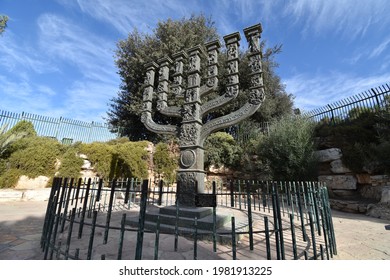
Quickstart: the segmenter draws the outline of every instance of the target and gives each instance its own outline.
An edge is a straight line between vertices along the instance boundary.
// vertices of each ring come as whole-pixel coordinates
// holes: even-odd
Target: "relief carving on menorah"
[[[218,70],[220,66],[218,61],[221,45],[218,40],[207,43],[203,46],[197,46],[175,54],[171,58],[166,57],[147,64],[146,69],[145,83],[143,89],[143,108],[141,120],[148,130],[160,134],[168,134],[176,136],[179,142],[180,152],[179,169],[177,173],[177,197],[179,206],[196,207],[196,195],[204,193],[205,172],[204,167],[204,141],[212,133],[234,125],[254,114],[263,102],[265,96],[263,83],[260,41],[262,26],[258,24],[243,30],[248,43],[249,51],[249,65],[251,70],[250,77],[251,85],[248,92],[247,101],[241,108],[226,115],[211,120],[203,123],[203,116],[233,101],[238,95],[240,90],[239,75],[239,51],[240,33],[237,32],[223,37],[225,43],[227,59],[225,65],[227,72],[227,85],[224,93],[213,99],[205,101],[205,97],[212,93],[218,92],[219,81]],[[181,119],[180,125],[163,125],[155,123],[152,118],[152,110],[157,110],[161,114],[171,117],[176,117]],[[169,106],[167,98],[169,92],[173,93],[176,100],[182,99],[181,105]],[[201,62],[205,58],[206,69],[202,69],[206,74],[202,81]],[[154,109],[153,104],[154,96],[157,96],[157,103]],[[155,85],[155,75],[158,75],[157,85]],[[184,76],[188,78],[184,82]]]

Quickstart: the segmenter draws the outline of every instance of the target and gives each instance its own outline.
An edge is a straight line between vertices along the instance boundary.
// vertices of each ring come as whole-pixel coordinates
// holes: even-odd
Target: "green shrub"
[[[112,141],[108,143],[96,142],[88,144],[82,144],[81,149],[81,153],[86,154],[99,176],[103,178],[133,177],[142,178],[147,178],[147,161],[148,155],[145,149],[148,146],[146,141],[137,142],[123,141]]]
[[[366,109],[353,109],[349,111],[350,118],[346,121],[342,122],[336,125],[331,125],[321,124],[316,127],[316,135],[326,140],[325,142],[330,146],[336,147],[341,149],[343,154],[342,160],[349,169],[356,173],[366,172],[377,173],[390,172],[390,164],[388,158],[390,151],[390,114],[385,110],[376,112]]]
[[[0,129],[0,158],[8,158],[12,152],[18,149],[16,145],[20,139],[27,137],[37,136],[32,123],[24,120],[19,122],[13,127],[10,130],[6,131],[7,125],[3,125]]]
[[[18,181],[20,176],[24,175],[24,173],[19,169],[11,168],[13,169],[8,169],[7,171],[0,175],[0,188],[14,188],[16,185]]]
[[[86,154],[89,160],[93,166],[100,177],[105,178],[110,178],[111,165],[113,164],[113,158],[114,150],[113,145],[109,145],[105,143],[99,142],[96,142],[88,144],[82,144],[81,149],[81,153]]]
[[[63,146],[65,147],[64,151],[60,157],[60,160],[61,164],[57,174],[57,176],[63,177],[74,178],[79,178],[81,174],[80,171],[84,161],[83,160],[79,155],[79,145],[75,144],[77,145],[67,146]]]
[[[148,174],[147,167],[148,154],[146,150],[147,144],[146,140],[139,142],[130,142],[118,145],[116,145],[115,151],[115,155],[117,159],[117,162],[115,170],[115,177],[124,177],[147,178]]]
[[[289,180],[293,181],[302,180],[312,180],[316,179],[317,163],[314,154],[314,143],[313,139],[314,125],[310,120],[298,116],[292,117],[285,117],[273,124],[270,128],[270,132],[259,145],[258,150],[258,155],[267,162],[274,180]]]
[[[222,166],[229,167],[233,167],[238,165],[241,149],[236,143],[234,139],[230,134],[223,132],[217,132],[210,135],[206,140],[204,145],[205,151],[205,167],[207,168],[214,164],[217,168]]]
[[[11,168],[18,169],[25,175],[31,178],[34,178],[41,175],[50,177],[54,175],[55,171],[55,164],[60,155],[61,144],[56,140],[48,138],[40,137],[28,137],[30,138],[25,138],[18,141],[18,149],[12,153],[8,160]]]
[[[161,142],[157,144],[155,148],[155,152],[153,156],[153,160],[154,170],[157,174],[164,176],[164,179],[168,181],[169,182],[174,182],[176,178],[176,171],[178,168],[178,159],[177,155],[170,151],[168,144]]]

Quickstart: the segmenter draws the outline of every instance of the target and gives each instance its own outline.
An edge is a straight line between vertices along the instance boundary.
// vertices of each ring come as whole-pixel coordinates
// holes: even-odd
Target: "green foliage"
[[[153,161],[154,169],[157,174],[163,175],[165,180],[169,182],[174,182],[176,178],[176,171],[178,168],[178,160],[177,156],[174,152],[170,150],[168,144],[161,142],[157,144],[155,148],[155,152],[153,156]]]
[[[24,174],[21,169],[11,168],[2,174],[0,173],[1,174],[0,179],[0,188],[11,188],[15,186],[16,186],[17,183],[20,176],[24,175]]]
[[[192,16],[188,19],[160,21],[151,35],[147,34],[141,34],[136,30],[130,33],[127,39],[119,41],[117,45],[116,58],[116,62],[122,81],[122,86],[118,96],[112,100],[108,114],[110,123],[116,128],[121,127],[125,129],[121,132],[130,138],[130,140],[135,141],[147,139],[156,142],[161,139],[159,136],[147,130],[140,121],[142,106],[142,95],[140,90],[143,83],[145,70],[144,66],[146,62],[155,61],[164,56],[170,56],[177,52],[211,40],[218,38],[213,22],[208,18],[202,16]],[[163,124],[169,122],[173,124],[179,121],[173,118],[164,118],[157,112],[153,117],[159,123]]]
[[[293,181],[302,180],[310,180],[315,179],[317,167],[316,160],[314,154],[314,143],[313,139],[314,125],[311,121],[299,116],[293,117],[285,117],[271,126],[269,135],[265,137],[258,147],[258,156],[266,161],[272,174],[273,180],[289,180]]]
[[[9,131],[12,134],[18,134],[22,133],[26,136],[24,137],[30,137],[37,136],[37,132],[35,130],[33,123],[29,121],[24,120],[20,120],[16,125],[12,127]]]
[[[22,174],[32,178],[34,178],[41,175],[50,177],[54,175],[55,171],[55,165],[58,158],[60,154],[61,144],[56,140],[48,138],[40,137],[26,137],[28,138],[21,139],[19,145],[20,148],[11,154],[8,160],[11,168],[18,169],[24,173]]]
[[[152,35],[141,34],[136,30],[130,33],[127,39],[117,42],[116,62],[122,81],[121,90],[117,96],[111,100],[110,108],[108,114],[110,124],[117,130],[123,127],[122,134],[127,136],[133,141],[147,139],[155,143],[161,141],[163,137],[148,131],[140,121],[142,106],[142,97],[141,88],[143,84],[145,71],[144,66],[146,62],[155,61],[164,56],[170,56],[175,53],[220,38],[211,19],[202,15],[191,17],[187,19],[175,20],[168,19],[167,21],[159,22]],[[274,70],[279,66],[273,57],[281,51],[281,45],[273,48],[267,48],[264,53],[263,58],[264,82],[266,97],[264,105],[250,118],[257,122],[267,121],[279,118],[292,110],[292,96],[286,93],[285,88]],[[240,72],[240,93],[237,99],[221,109],[211,112],[205,117],[209,120],[233,111],[239,108],[247,99],[247,92],[250,86],[250,75],[251,71],[248,65],[248,56],[246,52],[241,55]],[[227,83],[225,74],[226,70],[223,66],[227,55],[221,51],[219,58],[221,67],[219,68],[220,78],[219,91],[207,98],[210,99],[223,94]],[[180,120],[175,118],[166,117],[155,111],[152,116],[155,122],[162,124],[177,124]],[[173,96],[168,96],[168,100],[175,100]],[[263,40],[261,48],[265,49],[265,44]],[[201,66],[201,71],[208,68]]]
[[[0,158],[7,158],[12,151],[12,146],[16,144],[19,140],[25,137],[37,136],[36,135],[36,133],[32,123],[24,120],[19,122],[13,127],[10,130],[6,131],[7,125],[3,125],[0,129]]]
[[[7,27],[7,23],[9,19],[8,16],[4,15],[0,15],[0,35],[4,32],[6,27]]]
[[[108,145],[102,142],[95,142],[88,144],[82,144],[81,149],[81,153],[86,154],[88,158],[91,162],[99,176],[103,178],[111,178],[110,174],[112,161],[113,161],[114,147],[113,145]]]
[[[82,144],[81,153],[86,154],[100,177],[105,178],[132,177],[143,178],[147,177],[147,159],[148,155],[145,149],[147,146],[147,141],[134,142],[130,142],[127,140],[122,139],[121,141],[112,141],[108,143],[96,142],[88,144]]]
[[[63,151],[61,156],[60,157],[60,162],[61,162],[60,166],[56,175],[61,177],[76,178],[76,179],[80,177],[80,172],[83,162],[83,160],[79,155],[80,144],[73,144],[75,145],[67,146],[63,145],[62,147]]]
[[[116,146],[114,158],[117,161],[114,161],[115,165],[114,177],[127,177],[144,178],[148,177],[147,168],[148,152],[144,149],[148,146],[146,141],[142,141],[140,142],[130,142],[120,145]]]
[[[327,145],[340,148],[343,154],[342,160],[348,168],[357,173],[365,172],[374,173],[390,173],[390,167],[389,157],[390,153],[390,114],[386,109],[375,112],[369,109],[363,110],[360,109],[350,109],[348,120],[331,126],[323,123],[317,126],[316,131],[316,135],[326,140]]]
[[[210,135],[206,140],[204,145],[205,149],[205,168],[209,168],[212,164],[216,167],[235,167],[238,163],[241,150],[239,146],[236,143],[234,139],[231,135],[224,132],[217,132]]]

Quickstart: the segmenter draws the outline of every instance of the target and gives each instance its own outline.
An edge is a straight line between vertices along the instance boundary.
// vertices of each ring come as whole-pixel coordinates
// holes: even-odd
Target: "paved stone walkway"
[[[43,259],[43,254],[40,248],[40,240],[46,206],[47,202],[33,201],[26,201],[22,202],[0,202],[0,260],[20,260]],[[357,214],[344,213],[337,211],[333,211],[333,217],[338,253],[333,259],[350,260],[390,260],[390,221],[378,219]],[[172,237],[166,236],[160,240],[161,248],[164,258],[169,258],[169,253],[163,251],[164,246],[172,246]],[[203,243],[199,252],[199,259],[203,259],[210,258],[207,252],[212,248],[212,244]],[[189,248],[183,257],[185,259],[192,259],[190,249],[192,245],[190,241],[180,243],[182,248]],[[218,255],[213,255],[217,259],[231,259],[230,251],[227,248],[226,251],[222,250]],[[153,245],[152,241],[145,240],[145,244]]]

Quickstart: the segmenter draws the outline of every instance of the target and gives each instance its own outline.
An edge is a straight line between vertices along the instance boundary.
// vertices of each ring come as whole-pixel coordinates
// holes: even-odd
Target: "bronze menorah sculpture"
[[[221,45],[218,40],[210,42],[205,44],[205,52],[201,46],[192,47],[187,52],[180,52],[173,55],[171,59],[167,57],[157,60],[158,64],[153,62],[147,64],[145,82],[143,90],[143,108],[141,120],[150,132],[174,135],[179,138],[180,156],[180,165],[177,174],[178,194],[178,202],[180,206],[194,207],[197,194],[204,192],[205,173],[204,168],[204,141],[212,133],[233,125],[247,118],[256,112],[265,98],[262,71],[262,55],[260,47],[260,41],[262,26],[258,24],[243,30],[248,43],[249,49],[249,65],[251,69],[250,77],[251,85],[249,89],[248,101],[239,109],[224,116],[219,117],[203,123],[202,118],[208,113],[227,104],[237,97],[239,90],[239,74],[238,70],[240,33],[237,32],[223,37],[226,46],[227,56],[227,86],[224,94],[203,103],[202,98],[218,90],[218,56]],[[153,97],[155,93],[154,80],[158,68],[157,103],[156,109],[162,114],[171,117],[181,118],[181,125],[163,125],[155,123],[152,118],[152,111]],[[178,98],[184,98],[184,103],[180,106],[168,106],[167,98],[169,90]],[[201,60],[204,55],[207,59],[207,71],[206,80],[201,84]],[[186,69],[187,83],[183,82],[185,60],[189,61]],[[173,81],[170,86],[169,72],[172,64],[174,65],[174,74],[170,77]]]

